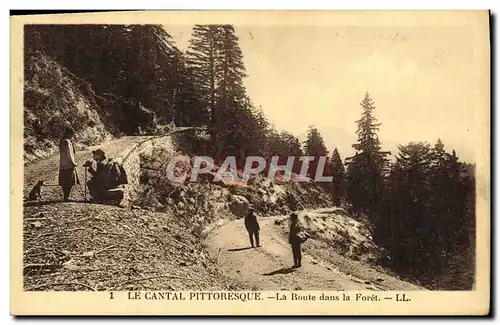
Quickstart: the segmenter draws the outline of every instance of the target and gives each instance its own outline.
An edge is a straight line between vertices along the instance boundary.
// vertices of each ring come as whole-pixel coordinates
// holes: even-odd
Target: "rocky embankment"
[[[24,67],[24,158],[26,163],[44,157],[48,157],[57,150],[57,145],[65,126],[71,126],[76,132],[76,142],[80,149],[101,143],[112,138],[110,133],[102,118],[102,110],[96,100],[96,96],[90,85],[86,83],[50,57],[41,52],[32,52],[26,56]]]

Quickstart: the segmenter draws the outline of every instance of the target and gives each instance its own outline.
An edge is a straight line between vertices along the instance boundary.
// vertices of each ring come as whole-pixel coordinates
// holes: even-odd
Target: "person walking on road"
[[[257,247],[260,247],[260,240],[259,235],[260,227],[255,214],[254,211],[253,207],[249,207],[249,209],[245,217],[245,225],[247,232],[248,232],[251,245],[251,247],[255,247],[254,244],[254,236],[255,238],[255,243]]]
[[[76,171],[75,167],[77,166],[75,159],[75,150],[73,144],[71,140],[75,133],[73,129],[68,126],[65,130],[59,144],[60,159],[59,178],[58,180],[63,192],[63,201],[69,201],[69,197],[73,186],[79,184],[79,180]]]
[[[301,245],[303,241],[301,237],[301,233],[302,231],[301,226],[298,220],[298,216],[297,212],[292,212],[290,220],[291,220],[289,236],[289,242],[291,245],[293,257],[294,264],[293,268],[301,267],[302,256],[301,251]]]

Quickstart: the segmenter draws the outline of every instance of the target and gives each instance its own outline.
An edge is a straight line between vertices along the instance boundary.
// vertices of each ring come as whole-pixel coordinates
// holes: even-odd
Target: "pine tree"
[[[323,139],[318,129],[312,125],[311,125],[308,130],[307,138],[304,145],[304,153],[308,156],[314,157],[314,160],[310,162],[308,171],[307,176],[314,180],[316,176],[316,173],[321,173],[321,175],[325,175],[325,170],[318,171],[317,170],[318,162],[320,157],[327,157],[328,152]],[[325,169],[328,163],[329,162],[325,162]]]
[[[195,25],[193,29],[192,36],[189,42],[189,48],[186,54],[188,65],[193,73],[193,77],[197,93],[199,99],[206,108],[210,115],[210,131],[213,143],[215,144],[216,138],[216,131],[215,127],[216,115],[216,88],[218,75],[217,64],[217,51],[219,39],[218,34],[220,28],[216,25]]]
[[[138,127],[154,127],[154,123],[168,123],[179,109],[180,103],[188,100],[181,98],[183,82],[181,53],[175,45],[170,35],[160,25],[31,25],[26,30],[26,52],[39,51],[44,52],[83,80],[81,87],[87,89],[89,85],[94,92],[96,101],[104,120],[115,133],[122,132],[128,134],[137,132]]]
[[[345,176],[345,169],[341,158],[339,152],[337,148],[335,148],[331,157],[329,167],[330,175],[333,176],[333,181],[331,185],[331,192],[334,204],[339,207],[345,197],[345,187],[346,183]]]
[[[182,55],[178,57],[180,61],[179,78],[179,84],[178,91],[176,94],[176,105],[178,108],[175,115],[174,121],[177,126],[207,126],[211,120],[206,105],[199,99],[194,80],[194,69],[188,66],[184,57]]]
[[[399,146],[399,153],[390,174],[387,192],[389,207],[383,216],[385,223],[377,225],[379,239],[383,229],[388,240],[379,243],[389,250],[393,268],[398,274],[419,280],[423,284],[432,288],[449,290],[470,289],[474,280],[474,235],[475,231],[474,202],[474,177],[467,164],[461,163],[453,150],[451,154],[445,151],[443,143],[439,140],[433,148],[427,143],[411,143],[405,146]]]
[[[347,192],[349,200],[355,208],[368,213],[375,219],[380,216],[383,205],[384,178],[387,172],[388,162],[386,156],[390,154],[381,150],[380,142],[377,135],[380,125],[381,125],[373,115],[375,104],[367,92],[361,104],[363,110],[361,120],[356,121],[358,128],[356,132],[358,136],[358,142],[352,146],[356,150],[356,154],[352,157],[347,158],[348,167],[347,172],[348,185]]]
[[[245,140],[253,140],[247,136],[253,131],[247,129],[248,123],[253,124],[247,118],[256,119],[253,115],[254,108],[250,100],[246,95],[246,91],[243,85],[243,80],[246,76],[243,60],[243,55],[238,43],[238,39],[235,33],[234,27],[230,25],[224,25],[220,27],[220,47],[218,55],[218,65],[221,71],[221,76],[217,91],[217,109],[218,114],[216,127],[218,136],[217,149],[217,154],[234,155],[241,157],[244,155]],[[237,151],[230,148],[238,148]]]
[[[302,155],[302,147],[299,139],[290,133],[286,131],[278,132],[272,127],[268,133],[268,137],[266,154],[268,163],[270,163],[273,156],[278,156],[279,158],[278,163],[281,165],[285,165],[287,162],[289,157],[294,157],[293,172],[297,174],[300,173],[301,163],[299,159]]]
[[[193,34],[187,54],[188,62],[194,73],[194,80],[200,99],[210,113],[210,130],[214,155],[218,158],[223,155],[234,154],[241,156],[244,150],[242,142],[248,136],[242,133],[244,128],[243,121],[248,122],[248,113],[253,111],[253,106],[247,96],[242,80],[246,77],[243,61],[243,57],[234,28],[230,25],[196,25],[193,30]]]
[[[432,229],[435,225],[431,217],[431,207],[430,202],[432,195],[429,179],[431,174],[431,149],[428,143],[411,143],[405,146],[399,146],[399,153],[391,176],[392,196],[391,218],[392,252],[396,270],[412,275],[428,273],[433,267],[431,263],[435,243]]]

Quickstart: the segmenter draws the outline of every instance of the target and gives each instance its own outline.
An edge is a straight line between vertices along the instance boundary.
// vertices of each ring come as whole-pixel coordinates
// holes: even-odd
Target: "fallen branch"
[[[160,171],[160,169],[158,169],[150,167],[144,166],[140,166],[141,169],[151,170],[156,171]]]
[[[60,264],[28,264],[24,266],[23,269],[27,269],[40,268],[40,269],[45,268],[51,268],[49,269],[57,268],[61,268],[64,266]]]
[[[217,265],[219,261],[219,257],[221,250],[221,248],[219,248],[216,258],[216,261]]]
[[[158,236],[150,234],[146,234],[145,236],[150,237],[152,237],[158,241],[164,248],[165,249],[167,249],[166,245],[164,243]]]
[[[38,235],[35,239],[36,240],[41,237],[46,236],[52,235],[58,233],[63,233],[75,231],[81,230],[85,230],[86,229],[81,227],[79,228],[68,229],[66,230],[56,231],[44,233]]]
[[[91,216],[83,219],[66,220],[64,223],[65,224],[78,222],[82,222],[92,219],[103,220],[101,219],[96,218],[98,217]]]
[[[88,285],[82,283],[74,282],[68,282],[66,283],[47,283],[32,287],[27,289],[26,291],[39,289],[44,287],[51,286],[74,285],[76,285],[84,287],[92,291],[96,291],[97,290],[93,288]]]
[[[40,217],[38,218],[25,218],[22,220],[27,221],[32,221],[47,220],[51,220],[50,218],[44,217]]]
[[[119,246],[115,244],[113,245],[111,245],[95,252],[94,255],[96,255],[100,253],[110,249]]]
[[[64,254],[62,252],[55,250],[51,249],[47,249],[43,251],[36,254],[29,255],[29,257],[34,257],[44,255],[51,254],[55,256],[56,253],[60,254]],[[23,254],[27,255],[28,251],[28,250]]]
[[[53,272],[58,269],[60,269],[64,266],[60,264],[28,264],[23,267],[23,274],[27,274],[31,272],[32,271],[36,271],[40,272],[45,269],[45,272]]]
[[[172,278],[185,280],[189,280],[193,282],[199,287],[200,287],[199,283],[195,280],[191,278],[178,276],[170,275],[157,275],[159,276],[155,276],[140,278],[136,279],[128,280],[122,283],[120,283],[113,288],[113,290],[115,290],[121,286],[132,283],[137,282],[154,279],[163,278]]]
[[[38,242],[38,245],[35,245],[25,250],[24,253],[25,255],[31,252],[40,247],[40,242]]]
[[[173,241],[183,246],[184,246],[189,249],[190,247],[189,245],[179,241],[174,238],[171,238]]]

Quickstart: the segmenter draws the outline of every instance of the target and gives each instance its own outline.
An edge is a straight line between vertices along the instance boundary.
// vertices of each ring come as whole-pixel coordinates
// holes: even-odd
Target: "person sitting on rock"
[[[108,183],[107,185],[108,177],[108,169],[107,165],[105,161],[106,159],[105,152],[100,149],[98,149],[92,152],[93,158],[96,162],[96,170],[92,166],[92,161],[87,161],[84,165],[84,167],[88,168],[88,172],[93,176],[92,179],[87,182],[87,188],[88,186],[90,196],[95,200],[98,201],[102,199],[102,192],[108,189]]]
[[[254,236],[255,238],[255,242],[257,247],[260,247],[260,240],[259,235],[260,227],[255,214],[254,215],[254,211],[253,207],[249,207],[247,214],[245,216],[245,225],[247,232],[248,232],[251,245],[251,247],[255,247],[254,244]]]
[[[93,177],[87,184],[92,201],[101,202],[105,201],[109,203],[113,202],[121,205],[122,201],[124,198],[124,189],[123,185],[128,184],[127,174],[121,163],[110,158],[106,160],[106,154],[100,149],[91,152],[93,153],[93,158],[96,162],[96,170],[92,166],[92,161],[87,161],[83,167],[87,167],[89,172]]]

